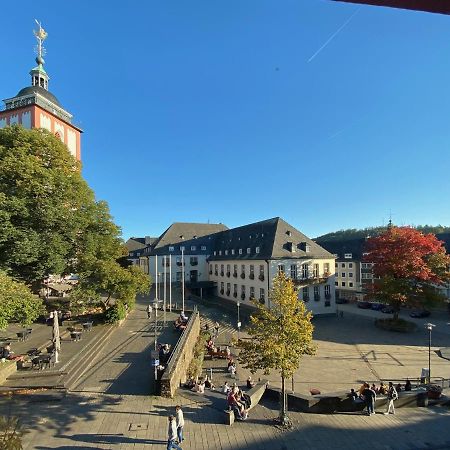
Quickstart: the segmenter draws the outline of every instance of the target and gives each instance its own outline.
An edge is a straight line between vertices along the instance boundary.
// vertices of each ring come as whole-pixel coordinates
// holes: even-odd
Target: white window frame
[[[260,247],[256,247],[255,252],[257,254],[261,253],[260,252]]]
[[[169,252],[173,252],[174,250],[174,246],[169,246]]]

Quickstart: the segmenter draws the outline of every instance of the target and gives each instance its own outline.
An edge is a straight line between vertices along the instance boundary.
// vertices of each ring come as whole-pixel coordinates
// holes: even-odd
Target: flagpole
[[[171,255],[169,255],[169,307],[170,313],[172,310],[172,262]]]

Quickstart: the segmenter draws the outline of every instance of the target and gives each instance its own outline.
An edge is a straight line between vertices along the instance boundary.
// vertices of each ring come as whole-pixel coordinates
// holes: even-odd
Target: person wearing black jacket
[[[364,397],[365,402],[367,407],[367,411],[368,415],[376,414],[375,413],[375,406],[376,394],[374,390],[369,387],[369,384],[366,383],[366,386],[362,394]]]

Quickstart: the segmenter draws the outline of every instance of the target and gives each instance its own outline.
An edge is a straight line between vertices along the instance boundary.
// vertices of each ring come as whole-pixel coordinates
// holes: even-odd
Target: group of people
[[[348,395],[356,402],[364,402],[366,406],[368,415],[375,414],[375,402],[378,395],[386,396],[388,401],[386,412],[383,414],[395,414],[395,410],[394,401],[398,399],[398,392],[402,391],[402,386],[399,382],[396,386],[391,382],[386,386],[382,381],[378,389],[373,383],[370,387],[369,383],[363,383],[357,393],[353,388]],[[412,387],[411,382],[407,380],[404,387],[404,391],[411,391]]]
[[[212,382],[212,380],[207,376],[209,375],[205,375],[205,377],[198,380],[195,380],[195,379],[191,377],[183,386],[187,388],[194,392],[200,393],[204,393],[205,392],[205,388],[213,390],[215,390],[215,386]]]
[[[175,415],[170,415],[168,418],[168,435],[167,450],[175,449],[177,450],[181,450],[181,447],[179,445],[183,442],[184,417],[182,409],[180,405],[177,405],[175,409]]]
[[[226,381],[223,387],[223,391],[227,396],[227,403],[229,408],[233,411],[235,415],[238,420],[246,420],[248,417],[248,411],[251,405],[251,401],[250,397],[246,394],[235,384],[231,388]]]
[[[181,311],[180,316],[175,320],[174,325],[174,329],[178,331],[182,331],[186,328],[188,320],[188,315],[187,317],[184,311]]]
[[[0,359],[11,360],[20,360],[24,357],[20,356],[15,355],[11,348],[11,344],[10,343],[6,343],[3,347],[0,347]]]
[[[171,350],[171,346],[167,343],[163,344],[158,344],[159,350],[159,359],[160,365],[165,367],[166,366],[170,356]]]

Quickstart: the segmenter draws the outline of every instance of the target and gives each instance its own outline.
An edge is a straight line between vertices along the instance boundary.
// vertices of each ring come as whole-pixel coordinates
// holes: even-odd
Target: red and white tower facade
[[[0,128],[15,124],[19,124],[26,128],[44,128],[55,134],[67,147],[69,151],[77,160],[81,160],[81,129],[72,124],[72,115],[61,106],[57,98],[48,91],[48,85],[49,77],[43,67],[45,62],[43,58],[45,51],[43,43],[48,35],[37,20],[38,29],[34,31],[37,41],[37,55],[36,60],[37,66],[30,71],[31,79],[31,85],[20,90],[16,96],[8,99],[3,100],[4,104],[0,111]]]

